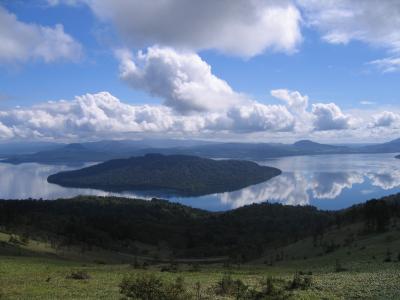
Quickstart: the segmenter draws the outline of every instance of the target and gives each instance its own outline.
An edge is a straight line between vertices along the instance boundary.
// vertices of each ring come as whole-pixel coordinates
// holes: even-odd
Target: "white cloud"
[[[35,24],[30,24],[19,21],[15,15],[9,12],[0,6],[0,63],[6,63],[23,62],[32,59],[40,59],[46,62],[51,62],[62,59],[67,60],[77,60],[81,55],[82,50],[80,44],[74,40],[71,36],[65,33],[62,25],[58,24],[53,27],[40,26]]]
[[[233,128],[239,131],[247,132],[268,131],[293,131],[295,119],[291,113],[284,106],[278,105],[266,105],[254,102],[251,104],[234,107],[229,110],[227,115],[233,123],[232,124]]]
[[[387,0],[383,1],[369,0],[358,1],[350,0],[321,1],[317,0],[298,0],[297,2],[304,11],[305,19],[310,25],[315,27],[321,31],[325,40],[331,43],[338,44],[345,44],[353,40],[361,41],[375,46],[384,47],[395,52],[400,52],[400,33],[398,29],[400,26],[400,8],[398,0]]]
[[[359,102],[361,105],[375,105],[376,103],[372,101],[367,100],[363,100]]]
[[[83,2],[80,0],[48,0],[46,1],[49,6],[55,6],[63,4],[73,6],[75,6]]]
[[[306,110],[308,106],[308,96],[304,95],[302,95],[297,91],[290,91],[286,89],[276,89],[278,90],[273,90],[271,91],[271,95],[276,98],[280,99],[286,102],[289,106],[290,107],[298,111],[302,112]]]
[[[373,116],[374,120],[370,125],[370,127],[399,127],[400,125],[400,114],[389,111],[384,111],[384,112],[377,114]]]
[[[156,44],[171,47],[196,51],[207,49],[215,49],[224,53],[248,57],[263,53],[268,50],[290,53],[294,51],[302,39],[300,28],[301,16],[295,5],[290,0],[257,0],[241,1],[221,0],[217,1],[211,0],[161,0],[152,1],[130,0],[80,0],[80,2],[86,3],[100,20],[114,25],[123,38],[130,46],[142,48]],[[72,0],[50,0],[51,4],[67,3]]]
[[[324,104],[322,103],[312,104],[312,112],[315,118],[314,123],[315,130],[319,131],[332,130],[343,130],[352,128],[355,122],[355,119],[349,115],[344,114],[341,110],[336,104],[332,103]]]
[[[369,63],[372,65],[374,65],[385,73],[400,71],[400,57],[390,57],[386,58],[375,60]]]
[[[354,117],[343,113],[336,105],[319,103],[312,106],[312,111],[302,116],[292,113],[289,105],[269,105],[250,100],[245,104],[234,104],[221,111],[205,111],[188,114],[183,114],[166,105],[133,105],[122,102],[107,92],[76,96],[74,100],[65,100],[53,101],[28,107],[22,107],[6,110],[0,110],[0,139],[24,138],[31,139],[44,139],[67,140],[82,139],[127,138],[142,134],[159,136],[182,137],[190,136],[197,137],[218,138],[224,136],[236,140],[246,140],[250,138],[261,140],[276,138],[291,139],[305,136],[325,140],[337,137],[337,130],[340,130],[340,137],[349,139],[364,138],[367,131],[371,135],[380,128],[387,129],[386,136],[398,128],[397,123],[393,123],[390,127],[378,127],[386,124],[382,120],[371,126],[371,117],[362,117],[362,122],[355,122]],[[298,124],[301,124],[302,131],[298,131]]]
[[[376,47],[387,49],[391,53],[392,57],[376,60],[371,63],[386,72],[398,71],[400,68],[400,30],[400,8],[399,1],[395,0],[386,0],[382,1],[370,0],[357,1],[351,0],[324,1],[314,0],[296,0],[304,13],[304,18],[309,25],[318,29],[323,34],[323,39],[332,44],[346,44],[352,41],[360,41]]]
[[[187,113],[187,112],[218,111],[223,110],[233,105],[245,102],[245,97],[233,91],[231,87],[224,81],[212,74],[211,67],[196,54],[191,52],[178,52],[170,48],[151,47],[145,52],[140,52],[133,58],[129,51],[125,50],[120,50],[116,52],[120,60],[120,77],[134,88],[142,89],[151,94],[165,99],[165,105],[173,108],[177,111]]]
[[[118,99],[106,92],[96,94],[88,94],[77,97],[71,101],[60,100],[37,105],[31,107],[0,111],[0,138],[4,139],[13,138],[46,138],[57,139],[125,137],[135,133],[188,134],[192,135],[227,131],[232,132],[282,131],[290,130],[290,125],[292,121],[292,115],[282,106],[269,106],[253,102],[250,106],[234,106],[226,111],[216,112],[209,112],[187,115],[182,115],[167,106],[159,105],[131,105],[123,103]]]
[[[287,104],[289,110],[295,117],[295,127],[296,131],[300,132],[304,132],[309,131],[312,127],[312,121],[313,117],[309,111],[307,111],[309,104],[309,99],[307,95],[303,95],[297,91],[292,91],[285,89],[278,89],[276,90],[272,90],[271,93],[272,96],[283,101]]]

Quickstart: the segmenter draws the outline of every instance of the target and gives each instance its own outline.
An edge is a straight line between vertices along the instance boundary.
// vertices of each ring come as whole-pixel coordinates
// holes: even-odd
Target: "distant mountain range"
[[[302,140],[293,144],[273,143],[240,143],[236,142],[220,143],[203,141],[187,140],[132,140],[88,142],[79,144],[60,145],[49,143],[28,145],[24,149],[22,145],[0,144],[0,154],[3,153],[3,162],[16,164],[30,162],[50,164],[67,164],[91,162],[101,162],[112,159],[144,155],[150,153],[158,153],[168,155],[178,154],[187,155],[192,155],[211,158],[225,158],[255,160],[261,160],[285,156],[308,155],[366,153],[400,153],[400,138],[386,143],[365,145],[331,145],[318,143],[308,140]]]
[[[70,187],[97,188],[108,190],[127,190],[131,189],[142,190],[166,190],[176,194],[193,196],[232,191],[265,181],[282,173],[279,169],[259,165],[253,162],[236,160],[218,160],[182,155],[173,155],[167,156],[159,154],[148,154],[141,157],[134,157],[127,159],[116,159],[78,170],[61,172],[48,177],[48,182]]]
[[[0,157],[7,157],[11,155],[14,155],[29,154],[41,151],[56,149],[61,147],[65,145],[65,144],[56,143],[48,142],[10,142],[6,143],[2,142],[4,143],[0,143]]]

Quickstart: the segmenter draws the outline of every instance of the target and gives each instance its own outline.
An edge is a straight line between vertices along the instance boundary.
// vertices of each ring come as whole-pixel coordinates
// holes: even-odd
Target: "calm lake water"
[[[158,197],[195,207],[214,211],[227,210],[249,204],[268,201],[296,205],[305,205],[310,204],[323,209],[339,209],[371,199],[400,192],[400,160],[394,158],[395,154],[368,154],[366,155],[331,155],[288,157],[259,162],[261,164],[276,167],[282,170],[283,174],[269,181],[242,189],[237,191],[198,197],[179,197],[152,192],[141,192],[129,191],[121,193],[114,193],[90,189],[64,188],[57,185],[47,183],[47,176],[60,171],[74,169],[73,167],[30,164],[13,165],[0,163],[0,199],[16,199],[39,198],[48,199],[67,198],[79,195],[115,195],[127,197],[149,198]]]

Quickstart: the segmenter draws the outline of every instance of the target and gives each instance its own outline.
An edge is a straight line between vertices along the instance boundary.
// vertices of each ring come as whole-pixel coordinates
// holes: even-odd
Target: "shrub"
[[[267,295],[275,295],[277,291],[277,289],[274,284],[273,279],[270,277],[268,277],[265,283],[265,285],[263,289],[263,293]]]
[[[300,273],[296,272],[293,277],[292,281],[290,282],[289,289],[300,289],[304,290],[309,288],[311,286],[312,282],[312,277],[308,275],[309,276],[301,276]]]
[[[87,280],[91,278],[89,274],[87,272],[83,271],[74,271],[65,277],[68,279],[79,280]]]
[[[281,279],[276,279],[272,277],[268,277],[267,279],[262,279],[260,282],[261,288],[261,292],[254,289],[249,289],[243,299],[250,300],[262,300],[266,299],[273,300],[285,300],[290,298],[290,294],[287,294],[283,288],[277,284],[280,283],[284,285],[285,281]]]
[[[179,268],[177,263],[171,263],[171,264],[167,266],[163,266],[160,271],[163,272],[170,272],[175,273],[179,271]]]
[[[170,283],[165,281],[158,277],[153,274],[144,274],[131,277],[125,277],[119,285],[121,294],[130,299],[143,300],[186,300],[191,298],[186,291],[182,277],[178,277],[174,283]]]
[[[191,264],[189,271],[192,272],[200,272],[201,268],[199,264],[198,263],[195,263]]]
[[[96,264],[102,265],[106,265],[106,262],[102,260],[94,260],[93,262]]]
[[[246,293],[248,289],[248,286],[244,284],[241,280],[233,280],[231,276],[229,274],[225,274],[217,283],[217,285],[215,291],[217,295],[226,296],[236,296],[236,299],[242,299]]]
[[[196,282],[195,287],[196,300],[200,300],[202,297],[201,290],[201,286],[200,282]]]

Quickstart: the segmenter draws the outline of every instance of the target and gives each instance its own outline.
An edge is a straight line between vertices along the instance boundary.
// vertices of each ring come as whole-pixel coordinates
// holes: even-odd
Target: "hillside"
[[[386,143],[367,145],[331,145],[318,143],[308,140],[302,140],[292,144],[274,143],[247,143],[231,142],[221,143],[202,141],[184,140],[105,140],[104,141],[88,142],[84,142],[80,144],[61,145],[51,144],[52,148],[35,152],[34,147],[26,146],[25,152],[11,144],[8,146],[5,144],[0,145],[0,157],[5,158],[4,162],[16,164],[28,162],[33,162],[49,164],[66,164],[88,162],[101,162],[112,159],[125,158],[153,153],[158,153],[166,155],[192,155],[211,158],[223,158],[255,160],[261,160],[278,157],[302,155],[336,154],[391,153],[400,152],[400,140],[394,140]],[[1,149],[6,154],[1,155]]]
[[[280,170],[273,168],[258,165],[253,162],[233,160],[214,160],[192,156],[176,155],[167,156],[158,154],[148,154],[142,157],[134,157],[127,159],[120,159],[108,161],[97,165],[78,170],[62,172],[48,177],[48,182],[70,187],[98,188],[108,190],[164,190],[183,195],[202,195],[236,190],[244,187],[262,182],[280,174]]]
[[[3,162],[8,163],[15,164],[35,162],[35,163],[50,164],[66,163],[70,164],[75,163],[96,162],[100,162],[105,160],[110,157],[109,153],[92,150],[87,148],[81,144],[76,143],[74,144],[70,144],[54,149],[42,151],[36,153],[30,154],[16,155],[7,157]]]
[[[400,194],[378,200],[374,200],[337,212],[324,212],[311,207],[297,207],[266,203],[252,205],[224,213],[213,213],[159,200],[148,201],[117,198],[81,197],[74,199],[50,201],[29,200],[19,201],[0,201],[0,294],[6,299],[122,299],[121,283],[127,280],[148,280],[153,277],[160,286],[178,280],[182,288],[180,292],[188,293],[183,299],[352,299],[398,299],[400,248]]]
[[[397,139],[384,143],[366,146],[360,148],[360,151],[367,153],[392,153],[399,152],[400,150],[400,139]]]
[[[400,283],[399,260],[400,237],[398,228],[392,228],[387,232],[368,235],[359,235],[357,227],[344,226],[340,229],[329,232],[315,244],[312,238],[302,240],[282,248],[277,248],[274,254],[266,254],[265,258],[245,264],[234,264],[227,261],[220,263],[209,261],[155,260],[156,256],[147,258],[143,256],[123,255],[116,252],[107,252],[96,248],[86,249],[59,247],[30,238],[26,244],[16,244],[10,241],[12,235],[0,233],[0,294],[7,299],[122,299],[119,287],[124,278],[147,278],[144,276],[153,276],[163,281],[174,282],[179,278],[184,278],[182,284],[187,294],[185,300],[223,300],[244,299],[248,300],[269,299],[398,299],[400,295],[398,287]],[[328,253],[319,244],[330,243],[334,238],[336,242],[351,237],[348,241]],[[221,293],[220,287],[222,283],[234,287],[233,291],[228,289],[225,293]],[[87,279],[72,279],[71,274],[79,274],[88,275]],[[299,281],[300,285],[294,286],[295,278]],[[7,254],[2,254],[2,249],[7,249]]]
[[[266,249],[287,245],[305,237],[319,237],[332,226],[343,226],[347,224],[362,223],[366,232],[382,232],[387,229],[391,218],[400,217],[400,194],[379,201],[375,200],[340,211],[335,212],[321,211],[309,206],[286,206],[271,203],[255,204],[222,213],[213,213],[159,200],[147,201],[108,197],[79,197],[74,199],[50,201],[26,200],[20,201],[14,200],[0,201],[0,227],[7,228],[12,231],[53,240],[64,245],[75,244],[88,244],[116,251],[137,254],[134,244],[139,243],[149,244],[154,246],[163,245],[161,248],[177,257],[194,257],[231,256],[244,261],[261,256]]]
[[[122,299],[121,283],[154,283],[166,289],[169,283],[179,282],[179,294],[185,293],[184,299],[338,299],[399,299],[400,227],[400,194],[379,200],[374,200],[336,212],[320,211],[312,207],[288,206],[277,204],[255,204],[224,213],[213,213],[159,200],[146,201],[109,197],[80,197],[73,199],[51,201],[35,200],[0,200],[0,294],[6,299]]]

